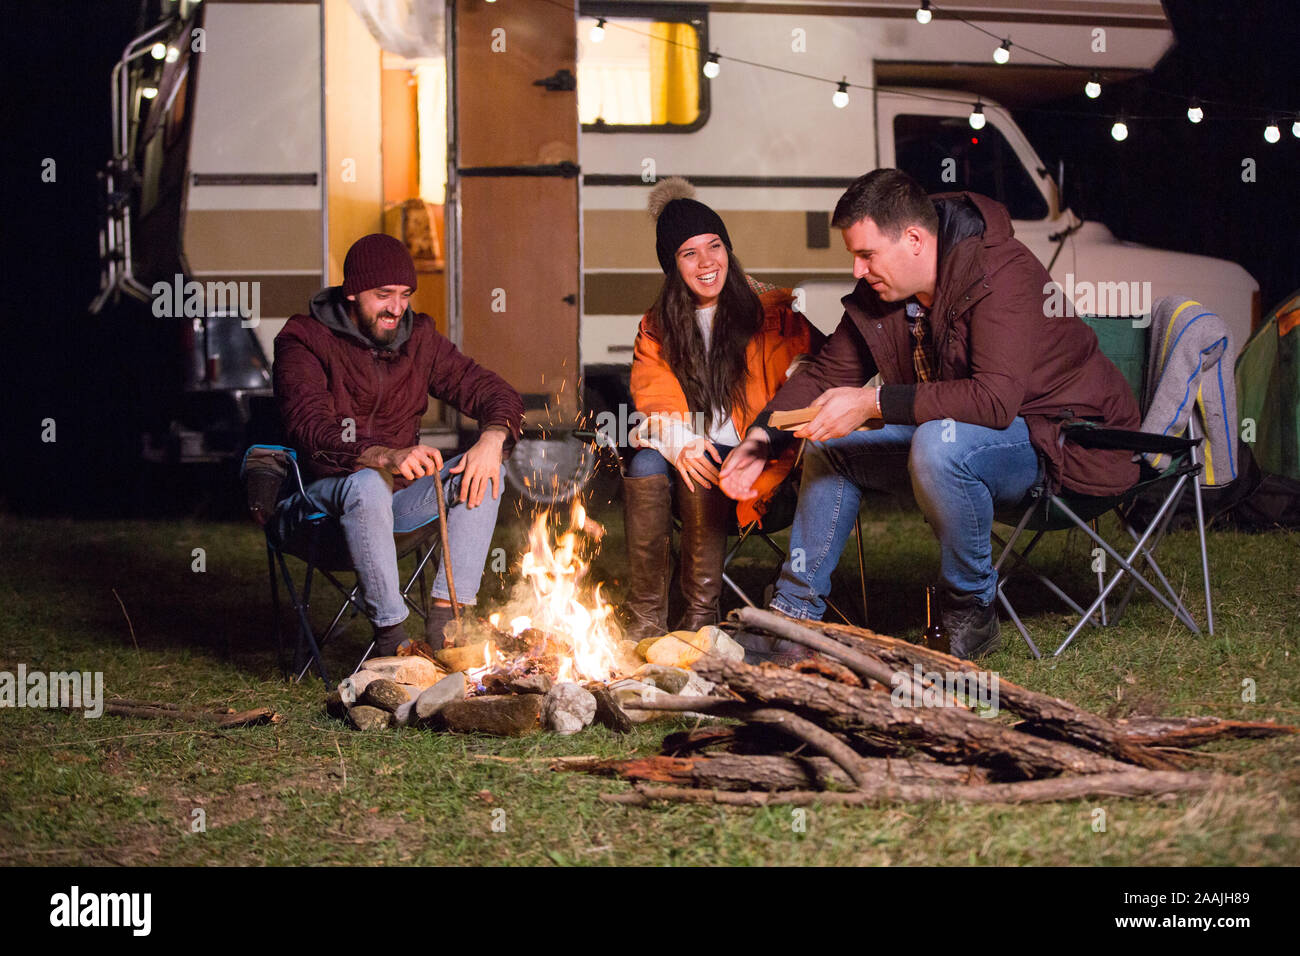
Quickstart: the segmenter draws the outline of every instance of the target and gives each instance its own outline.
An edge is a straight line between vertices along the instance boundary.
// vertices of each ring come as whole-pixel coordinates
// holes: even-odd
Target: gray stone
[[[682,696],[709,696],[714,689],[716,685],[711,682],[706,680],[692,671],[686,684],[678,693]]]
[[[348,716],[354,727],[361,731],[374,731],[387,729],[390,725],[392,720],[392,714],[385,710],[370,706],[362,705],[356,705],[349,709]]]
[[[508,682],[507,689],[514,693],[532,693],[544,695],[551,691],[554,683],[550,677],[543,673],[536,673]]]
[[[430,718],[449,703],[465,699],[466,691],[466,681],[463,673],[457,672],[447,676],[421,693],[415,702],[416,716],[422,720]]]
[[[405,727],[410,725],[414,721],[416,714],[415,708],[416,704],[416,700],[408,700],[397,708],[393,714],[393,722],[396,727]]]
[[[647,663],[641,667],[633,674],[633,678],[644,683],[650,684],[670,694],[678,694],[691,678],[691,672],[680,668],[664,665]]]
[[[595,697],[586,689],[576,683],[562,682],[557,684],[545,695],[542,713],[544,723],[548,728],[562,735],[570,735],[583,729],[591,723],[595,716],[597,706]]]
[[[436,718],[452,731],[466,733],[481,733],[499,736],[520,736],[536,730],[544,697],[534,694],[510,694],[481,696],[447,703]]]
[[[375,676],[370,679],[384,678],[400,683],[409,684],[422,688],[430,686],[442,678],[446,671],[433,662],[415,655],[373,658],[364,662],[363,671],[358,672],[353,678],[367,672]]]
[[[395,681],[382,678],[369,682],[359,699],[361,704],[379,708],[392,713],[399,707],[410,700],[408,693]]]

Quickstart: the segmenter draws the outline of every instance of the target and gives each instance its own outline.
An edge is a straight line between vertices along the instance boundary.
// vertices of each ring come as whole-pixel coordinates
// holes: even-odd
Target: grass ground
[[[266,568],[260,532],[248,524],[186,521],[83,522],[0,518],[0,671],[102,670],[106,696],[169,700],[188,706],[272,707],[286,718],[278,725],[215,733],[158,721],[109,717],[93,720],[48,710],[0,709],[0,864],[841,864],[1231,865],[1300,863],[1300,738],[1229,742],[1207,747],[1206,765],[1224,773],[1224,783],[1206,795],[1166,801],[1086,801],[1018,808],[935,805],[814,808],[798,833],[789,809],[746,810],[683,806],[638,809],[607,805],[598,797],[625,784],[546,769],[549,758],[566,754],[647,755],[678,722],[642,727],[626,738],[597,727],[569,738],[543,733],[511,741],[406,730],[376,735],[355,734],[323,714],[320,681],[291,684],[279,678],[268,630]],[[1106,713],[1199,714],[1300,724],[1300,535],[1281,533],[1250,536],[1224,532],[1211,539],[1217,635],[1192,637],[1149,599],[1136,599],[1121,626],[1088,632],[1061,659],[1034,661],[1012,631],[987,663],[1005,678]],[[920,631],[923,589],[934,573],[938,549],[917,514],[876,507],[863,513],[871,626],[904,637]],[[1090,585],[1089,554],[1082,536],[1058,535],[1043,557],[1082,592]],[[1201,615],[1193,535],[1177,534],[1161,550],[1196,615]],[[593,509],[611,530],[594,569],[617,600],[625,568],[617,510]],[[1065,635],[1065,618],[1025,591],[1017,601],[1048,648]],[[366,629],[356,624],[328,652],[334,670],[345,672],[364,647]],[[516,502],[503,507],[497,543],[517,555],[523,525]],[[850,606],[856,601],[856,553],[851,543],[837,577],[837,595]],[[771,567],[756,544],[738,569],[743,582],[760,588]],[[482,596],[487,604],[502,594],[502,577],[489,575]],[[204,548],[205,572],[193,571],[195,548]],[[1095,808],[1105,809],[1105,832],[1094,831]],[[1243,681],[1254,682],[1255,701],[1243,702]]]

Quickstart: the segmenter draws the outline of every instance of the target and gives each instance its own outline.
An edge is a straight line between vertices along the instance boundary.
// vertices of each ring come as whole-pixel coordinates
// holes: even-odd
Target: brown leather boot
[[[689,491],[679,474],[675,480],[679,515],[681,520],[681,558],[680,579],[685,609],[677,629],[694,630],[718,621],[727,533],[735,503],[716,487],[701,487],[697,482],[695,491]]]
[[[651,475],[637,478],[625,478],[623,482],[625,534],[629,565],[628,585],[624,608],[628,622],[626,637],[635,641],[667,633],[668,585],[671,572],[670,555],[672,523],[669,479],[667,475]]]

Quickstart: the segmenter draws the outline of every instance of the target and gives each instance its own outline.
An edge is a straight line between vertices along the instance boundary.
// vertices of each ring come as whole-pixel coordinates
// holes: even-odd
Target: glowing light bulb
[[[1188,120],[1194,124],[1200,123],[1204,119],[1204,114],[1198,100],[1194,98],[1190,101],[1187,113]]]
[[[1292,125],[1291,130],[1293,137],[1300,138],[1300,114],[1298,114],[1296,119]]]
[[[921,5],[917,10],[915,16],[918,23],[923,25],[931,22],[932,14],[930,7],[931,0],[921,0]]]
[[[1011,42],[1008,37],[994,52],[993,57],[996,64],[1004,64],[1009,63]]]
[[[1095,99],[1099,97],[1101,93],[1101,86],[1098,74],[1094,73],[1085,85],[1085,94],[1090,98]]]
[[[973,130],[978,130],[983,129],[986,123],[986,118],[983,111],[982,102],[976,102],[969,117],[969,123]]]
[[[832,102],[835,107],[842,109],[846,107],[849,102],[848,85],[846,80],[841,80],[832,96]]]
[[[153,100],[158,94],[158,88],[151,86],[147,86],[142,89],[141,94],[145,99]]]
[[[1112,137],[1117,141],[1124,141],[1128,136],[1129,131],[1127,126],[1122,118],[1116,120],[1112,127],[1111,132]]]
[[[711,53],[708,58],[702,69],[703,74],[710,79],[716,78],[720,73],[720,65],[717,53]]]
[[[159,42],[153,45],[150,50],[151,56],[156,60],[161,60],[165,57],[167,50],[166,44]]]
[[[605,36],[605,26],[607,21],[603,18],[599,18],[596,24],[592,28],[589,35],[591,42],[596,43],[602,42]]]
[[[1264,135],[1265,140],[1271,144],[1279,142],[1281,136],[1279,127],[1275,121],[1271,121],[1265,130]]]
[[[174,63],[179,59],[180,51],[176,46],[169,46],[166,51],[165,60],[168,63]]]

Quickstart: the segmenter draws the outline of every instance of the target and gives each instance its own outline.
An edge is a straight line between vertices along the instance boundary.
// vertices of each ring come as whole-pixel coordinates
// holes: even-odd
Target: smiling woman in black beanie
[[[756,486],[758,498],[733,503],[717,488],[719,465],[783,382],[796,358],[819,347],[823,337],[793,307],[792,291],[760,283],[745,275],[723,221],[714,210],[693,198],[694,188],[683,179],[665,179],[652,191],[648,207],[656,223],[656,254],[666,277],[657,299],[639,325],[631,373],[631,390],[636,409],[646,417],[631,439],[638,448],[627,467],[623,493],[631,578],[624,605],[629,618],[628,636],[637,640],[666,633],[673,494],[681,521],[681,584],[686,611],[677,627],[694,630],[718,620],[725,542],[732,515],[741,527],[761,518],[773,494],[793,466],[794,451],[770,462]]]

